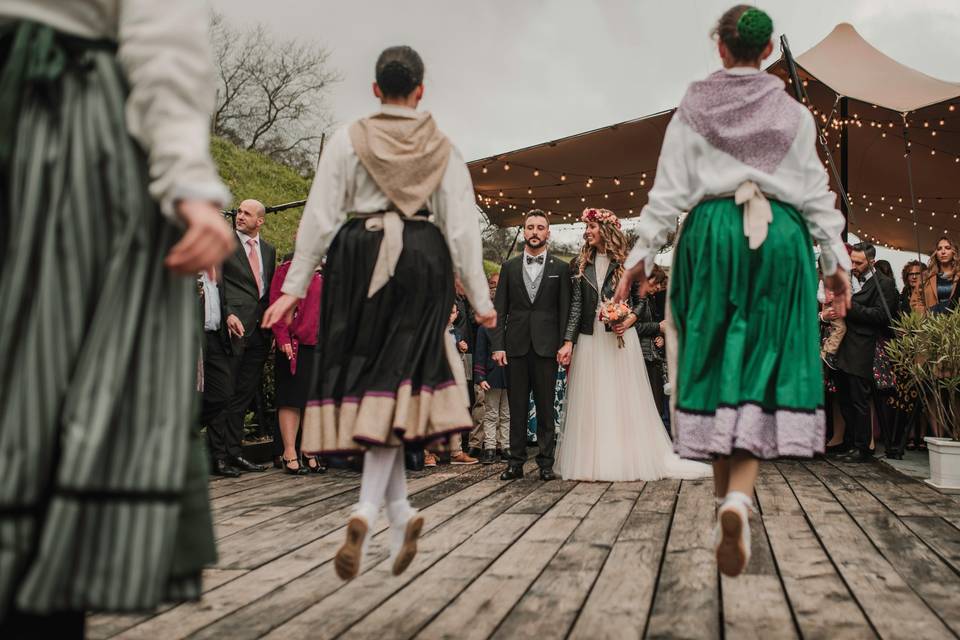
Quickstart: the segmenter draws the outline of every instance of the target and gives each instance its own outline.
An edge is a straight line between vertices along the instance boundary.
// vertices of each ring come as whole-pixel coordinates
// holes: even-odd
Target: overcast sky
[[[342,124],[377,109],[370,88],[376,56],[386,45],[407,44],[418,50],[426,63],[426,95],[421,107],[432,111],[439,124],[469,160],[531,145],[674,107],[688,83],[720,67],[709,33],[718,17],[734,3],[727,0],[367,0],[212,0],[213,6],[235,24],[264,23],[276,32],[324,44],[331,50],[331,62],[344,78],[330,90],[329,103],[336,121]],[[769,0],[756,3],[773,17],[777,36],[786,32],[795,56],[815,45],[840,22],[851,22],[866,40],[900,62],[943,80],[960,81],[960,0]]]
[[[629,119],[676,106],[687,83],[719,67],[709,32],[718,16],[733,3],[728,0],[409,0],[403,3],[392,0],[213,0],[213,5],[237,24],[260,22],[279,32],[321,43],[332,51],[332,64],[344,78],[328,96],[336,121],[343,123],[377,108],[370,89],[376,56],[387,45],[408,44],[420,51],[427,67],[425,107],[470,160]],[[813,46],[839,22],[850,21],[869,42],[903,63],[941,79],[960,81],[960,0],[771,0],[757,3],[772,15],[777,33],[785,32],[796,55]]]

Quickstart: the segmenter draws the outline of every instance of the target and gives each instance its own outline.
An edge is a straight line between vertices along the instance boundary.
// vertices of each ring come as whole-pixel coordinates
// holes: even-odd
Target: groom
[[[553,469],[555,436],[554,415],[555,386],[559,363],[568,361],[570,348],[561,346],[570,304],[569,265],[547,253],[547,243],[550,235],[549,222],[545,213],[535,209],[527,213],[523,227],[525,246],[524,253],[502,264],[494,305],[501,321],[492,333],[493,359],[497,364],[507,367],[510,414],[510,459],[508,467],[501,476],[502,481],[523,477],[522,467],[526,459],[526,440],[529,393],[533,390],[537,416],[538,463],[541,480],[548,481],[554,479]]]

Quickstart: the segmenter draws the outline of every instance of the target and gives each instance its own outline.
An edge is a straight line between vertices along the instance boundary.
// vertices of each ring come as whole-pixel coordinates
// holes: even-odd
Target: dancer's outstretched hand
[[[180,241],[172,247],[165,260],[165,266],[173,271],[186,274],[194,274],[200,271],[206,271],[211,275],[213,268],[218,267],[236,246],[237,238],[216,206],[209,202],[198,200],[181,200],[176,207],[177,214],[186,224],[186,231]]]
[[[264,329],[271,329],[279,320],[285,320],[288,325],[293,322],[293,314],[299,301],[298,297],[288,294],[282,294],[264,313],[261,324]]]
[[[475,318],[478,323],[479,324],[488,329],[492,329],[496,327],[497,321],[497,313],[495,309],[491,309],[488,313],[482,314],[479,312],[475,312]]]
[[[616,290],[614,297],[614,302],[621,302],[629,299],[634,282],[639,282],[639,295],[641,298],[645,297],[652,291],[654,284],[650,279],[646,277],[645,263],[642,261],[632,268],[624,271]]]
[[[844,318],[851,305],[852,299],[852,291],[850,283],[849,276],[846,271],[838,268],[834,274],[829,276],[824,276],[824,281],[825,289],[834,295],[830,307],[835,318]]]

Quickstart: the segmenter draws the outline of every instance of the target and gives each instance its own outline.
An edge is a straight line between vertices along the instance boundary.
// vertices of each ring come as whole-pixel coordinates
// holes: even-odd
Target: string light
[[[504,165],[504,169],[505,171],[509,171],[510,170],[510,166],[509,163],[505,163]]]
[[[539,170],[535,169],[533,172],[533,175],[536,177],[538,177],[540,174]]]

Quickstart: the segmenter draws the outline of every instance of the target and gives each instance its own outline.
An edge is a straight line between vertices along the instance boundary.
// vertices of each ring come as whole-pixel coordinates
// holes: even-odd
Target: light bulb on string
[[[621,182],[619,179],[620,178],[614,178],[613,183],[618,186],[622,183]]]
[[[510,170],[510,166],[509,163],[505,163],[504,165],[504,169],[505,171],[509,171]]]
[[[538,177],[540,174],[539,170],[535,169],[533,172],[533,175],[536,177]]]
[[[482,167],[482,173],[485,174],[489,171],[488,170],[487,166],[483,166],[485,167]]]
[[[566,181],[566,179],[567,179],[565,174],[561,174],[560,179],[562,181]]]

